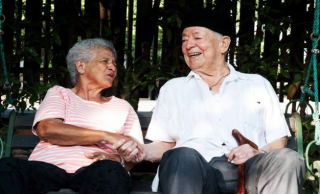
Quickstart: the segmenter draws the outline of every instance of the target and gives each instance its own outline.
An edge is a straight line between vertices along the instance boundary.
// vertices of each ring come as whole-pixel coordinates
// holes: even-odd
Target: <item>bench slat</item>
[[[12,144],[12,148],[33,148],[37,145],[39,141],[39,137],[34,135],[14,135],[13,138]]]

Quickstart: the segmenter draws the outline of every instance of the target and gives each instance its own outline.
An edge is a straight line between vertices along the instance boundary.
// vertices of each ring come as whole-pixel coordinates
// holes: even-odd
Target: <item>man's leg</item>
[[[209,162],[210,166],[212,166],[214,170],[214,176],[220,193],[223,194],[236,194],[238,190],[238,166],[232,163],[228,162],[228,160],[224,154],[223,156],[219,157],[215,157]]]
[[[246,163],[246,179],[245,177],[246,185],[246,190],[248,194],[285,194],[283,193],[297,194],[302,193],[302,187],[304,182],[305,172],[305,166],[304,159],[296,152],[290,149],[286,148],[278,149],[272,151],[267,154],[261,154],[257,155],[250,159]]]
[[[72,176],[70,180],[70,189],[78,192],[81,194],[93,194],[97,193],[112,194],[126,194],[130,191],[132,183],[131,184],[131,179],[127,171],[123,168],[119,162],[108,160],[102,160],[95,162],[89,166],[80,169],[75,172]]]
[[[29,161],[16,158],[4,158],[0,160],[0,194],[38,194],[46,193],[50,191],[56,191],[62,188],[67,186],[69,175],[62,169],[54,165],[42,162],[36,161]]]
[[[159,186],[162,193],[169,194],[202,194],[200,193],[209,194],[219,194],[214,178],[213,173],[214,175],[213,169],[207,162],[196,150],[189,148],[181,147],[183,148],[176,148],[168,151],[163,155],[162,160],[160,164],[159,171],[159,178],[160,182]]]

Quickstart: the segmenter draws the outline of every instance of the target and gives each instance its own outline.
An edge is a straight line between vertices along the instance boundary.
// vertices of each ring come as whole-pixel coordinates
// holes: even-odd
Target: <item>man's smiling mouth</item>
[[[201,55],[203,53],[197,52],[189,54],[189,57],[195,57]]]

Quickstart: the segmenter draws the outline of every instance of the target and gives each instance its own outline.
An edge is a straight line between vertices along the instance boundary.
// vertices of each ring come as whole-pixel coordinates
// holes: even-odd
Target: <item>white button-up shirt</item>
[[[206,82],[192,70],[187,77],[176,78],[169,81],[161,88],[156,108],[153,114],[152,119],[147,132],[146,138],[153,141],[158,140],[168,142],[176,142],[176,147],[188,147],[197,150],[208,162],[214,157],[218,157],[230,152],[231,149],[238,146],[232,135],[232,129],[238,129],[244,136],[252,141],[260,148],[273,141],[285,136],[291,136],[277,97],[272,87],[268,81],[260,75],[254,74],[246,74],[238,72],[229,64],[230,74],[225,78],[221,86],[218,94],[212,95]]]

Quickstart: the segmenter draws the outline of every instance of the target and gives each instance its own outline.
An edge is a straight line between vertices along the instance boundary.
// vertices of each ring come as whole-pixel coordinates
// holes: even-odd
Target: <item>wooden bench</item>
[[[5,152],[5,157],[18,157],[27,159],[32,151],[39,141],[39,138],[31,133],[31,128],[35,114],[35,113],[30,114],[18,115],[15,111],[11,111],[9,115],[9,125],[6,145]],[[130,194],[155,194],[151,190],[151,185],[153,176],[155,175],[158,164],[154,164],[149,162],[143,162],[138,165],[132,170],[133,188]],[[294,135],[293,137],[288,139],[288,143],[289,144],[286,146],[299,152],[299,154],[303,155],[302,138],[302,128],[301,121],[300,117],[298,113],[293,113],[295,114],[285,115],[288,124],[290,128]],[[152,114],[151,112],[138,112],[138,116],[140,121],[144,136],[150,122]],[[58,192],[49,192],[49,194],[65,194],[76,193],[68,189],[63,189]]]
[[[11,111],[9,115],[9,121],[7,137],[5,149],[5,157],[18,157],[23,159],[27,159],[36,145],[39,141],[38,136],[33,135],[31,131],[32,124],[34,119],[35,113],[18,114],[14,111]],[[157,171],[158,164],[144,161],[133,168],[131,172],[133,184],[132,190],[129,194],[154,194],[154,192],[151,192],[151,186],[152,180]],[[138,112],[138,114],[144,137],[151,119],[152,112]],[[47,194],[73,194],[77,193],[69,189],[62,189],[57,192],[50,192]],[[149,143],[146,139],[144,143]]]

